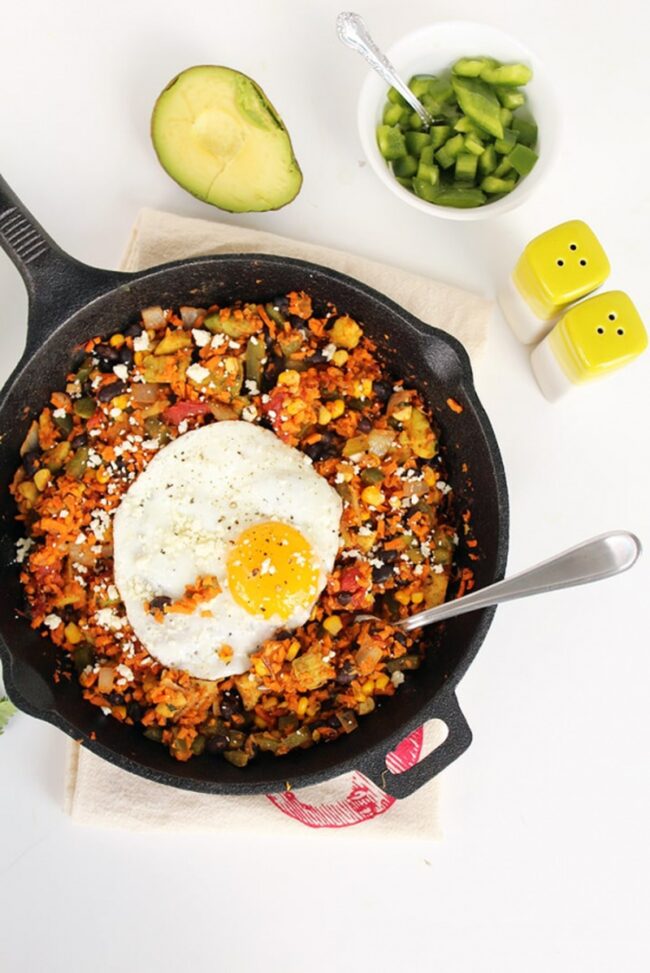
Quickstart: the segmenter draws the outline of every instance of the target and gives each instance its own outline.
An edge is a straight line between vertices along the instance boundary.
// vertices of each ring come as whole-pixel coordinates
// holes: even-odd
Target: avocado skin
[[[279,210],[294,200],[302,188],[303,174],[296,157],[290,135],[280,115],[259,84],[249,76],[242,72],[223,65],[195,65],[180,72],[168,82],[156,100],[152,113],[150,131],[151,139],[158,161],[172,179],[186,191],[199,200],[227,212],[237,213],[248,212],[262,212]],[[159,147],[157,135],[157,118],[166,95],[186,79],[188,75],[198,71],[223,72],[232,76],[235,83],[240,79],[249,84],[254,91],[279,132],[281,132],[286,143],[288,165],[287,174],[293,183],[290,195],[283,196],[276,206],[270,200],[268,205],[228,205],[228,201],[224,199],[217,203],[208,198],[206,193],[195,188],[188,179],[178,175],[165,158]],[[245,122],[246,111],[242,111],[240,115]],[[248,124],[253,125],[249,118]]]

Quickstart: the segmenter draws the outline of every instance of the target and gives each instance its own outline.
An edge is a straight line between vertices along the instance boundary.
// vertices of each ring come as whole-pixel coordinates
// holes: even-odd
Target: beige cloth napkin
[[[77,744],[70,741],[66,775],[66,811],[81,824],[137,830],[171,830],[246,831],[322,835],[334,831],[355,836],[439,838],[438,781],[434,779],[405,801],[390,800],[359,772],[342,775],[326,783],[275,797],[257,796],[232,797],[199,794],[159,785],[128,773],[104,761]],[[230,252],[265,252],[301,258],[345,272],[384,293],[423,320],[455,335],[464,345],[475,365],[484,347],[493,304],[481,297],[436,281],[346,253],[266,233],[221,223],[186,218],[143,208],[135,223],[122,264],[124,270],[137,270],[183,257]],[[409,737],[387,761],[392,771],[407,768],[442,742],[447,731],[443,724],[434,720]]]

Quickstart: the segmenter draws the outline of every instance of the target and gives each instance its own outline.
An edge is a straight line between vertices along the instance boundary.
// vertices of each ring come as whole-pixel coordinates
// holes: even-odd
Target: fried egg
[[[271,431],[243,421],[220,421],[182,435],[160,450],[126,492],[114,516],[114,579],[133,630],[148,652],[166,666],[184,670],[197,678],[216,679],[247,671],[251,653],[280,628],[293,629],[305,623],[326,583],[339,547],[340,497],[301,452],[281,442]]]

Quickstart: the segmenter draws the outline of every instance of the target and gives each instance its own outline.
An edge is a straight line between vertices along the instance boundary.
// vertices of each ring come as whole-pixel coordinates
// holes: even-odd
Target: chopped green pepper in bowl
[[[497,215],[520,204],[543,177],[555,156],[558,128],[554,97],[538,59],[517,41],[495,28],[464,22],[432,24],[402,39],[388,53],[388,57],[435,120],[428,130],[398,92],[388,88],[374,73],[367,77],[360,96],[358,119],[363,146],[374,171],[395,194],[416,208],[446,219],[475,220]]]

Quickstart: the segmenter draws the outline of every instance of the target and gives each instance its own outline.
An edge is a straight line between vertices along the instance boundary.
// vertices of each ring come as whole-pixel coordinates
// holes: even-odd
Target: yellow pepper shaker
[[[636,358],[646,349],[648,342],[647,332],[635,306],[629,297],[623,291],[609,291],[590,298],[570,308],[531,354],[532,369],[543,393],[550,400],[555,400],[575,386],[610,373]]]
[[[609,260],[598,239],[588,225],[580,220],[571,220],[549,229],[532,240],[524,249],[511,276],[498,297],[504,314],[517,337],[526,345],[538,341],[547,333],[567,306],[584,297],[602,285],[610,273]]]

